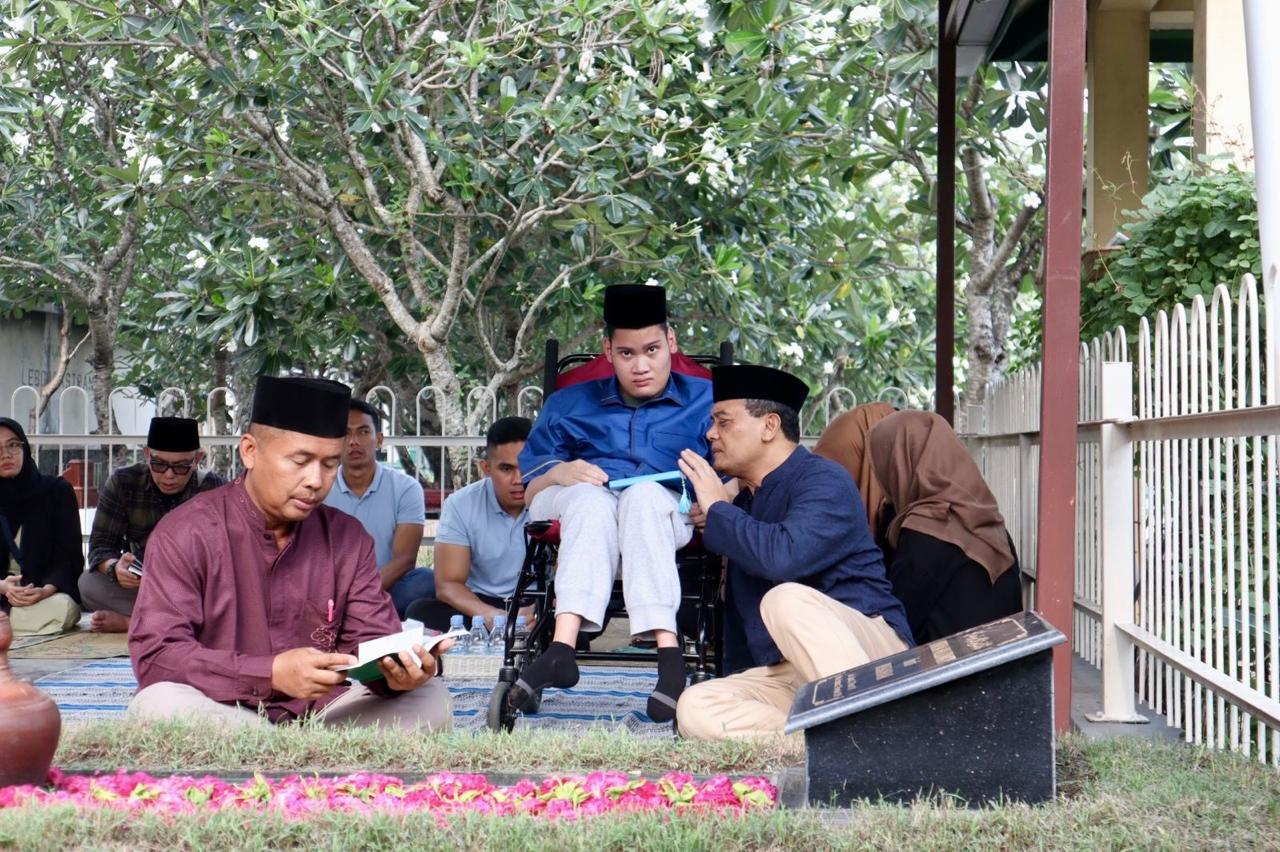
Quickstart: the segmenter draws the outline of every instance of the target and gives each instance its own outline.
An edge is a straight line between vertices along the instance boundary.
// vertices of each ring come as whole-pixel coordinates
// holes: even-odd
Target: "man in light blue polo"
[[[403,618],[410,603],[420,598],[435,596],[434,576],[431,570],[415,567],[425,524],[425,501],[422,486],[411,477],[377,462],[376,455],[382,444],[381,418],[376,409],[363,400],[351,399],[347,429],[338,476],[324,503],[357,518],[373,539],[383,588],[389,592],[398,614]]]
[[[532,427],[531,421],[522,417],[506,417],[495,422],[487,432],[485,458],[478,463],[484,478],[452,494],[443,505],[439,527],[435,539],[435,598],[418,600],[407,611],[408,616],[433,629],[446,630],[453,615],[482,616],[491,628],[494,616],[506,614],[505,601],[513,594],[525,553],[524,526],[528,519],[518,458]]]

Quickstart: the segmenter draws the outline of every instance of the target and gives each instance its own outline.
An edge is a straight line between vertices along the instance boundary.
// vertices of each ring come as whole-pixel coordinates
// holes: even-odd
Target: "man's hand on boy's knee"
[[[580,459],[575,461],[562,462],[555,466],[551,471],[553,482],[558,485],[567,486],[584,483],[600,486],[606,485],[608,481],[608,476],[599,466]]]

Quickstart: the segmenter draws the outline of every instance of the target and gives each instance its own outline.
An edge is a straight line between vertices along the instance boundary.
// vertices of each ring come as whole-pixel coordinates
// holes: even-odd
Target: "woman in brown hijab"
[[[894,407],[882,402],[862,404],[839,415],[826,427],[814,448],[816,454],[837,462],[847,470],[853,478],[866,509],[869,528],[881,549],[885,547],[885,526],[889,518],[885,511],[888,501],[873,471],[870,454],[866,452],[868,432],[874,425],[895,412]]]
[[[903,411],[892,414],[873,427],[868,435],[869,454],[876,476],[896,514],[887,526],[887,574],[896,596],[903,602],[916,642],[924,643],[1022,610],[1021,585],[1016,555],[995,499],[962,442],[943,418],[929,412]]]

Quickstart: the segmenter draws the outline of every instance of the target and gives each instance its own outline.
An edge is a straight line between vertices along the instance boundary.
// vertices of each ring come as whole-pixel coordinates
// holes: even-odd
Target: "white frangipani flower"
[[[30,144],[30,134],[25,131],[16,131],[11,136],[11,142],[19,154],[25,153]]]
[[[442,30],[437,29],[432,32],[430,36],[431,39],[435,44],[443,46],[449,42],[449,34]]]
[[[250,239],[248,243],[249,247],[259,251],[266,251],[269,247],[268,239],[258,236]]]
[[[705,30],[699,34],[696,40],[701,47],[705,48],[709,48],[714,41],[714,33]]]
[[[103,78],[107,80],[110,80],[114,79],[118,62],[114,57],[105,62],[102,66],[100,73]]]
[[[678,126],[682,129],[687,129],[691,127],[693,123],[693,119],[687,115],[682,115],[678,121]]]
[[[823,365],[822,370],[824,375],[833,375],[835,371],[835,367],[834,363],[830,361],[826,361]]]
[[[881,22],[882,18],[882,11],[877,4],[865,4],[854,7],[849,13],[847,20],[850,25],[859,25],[864,23],[871,24],[877,24]]]
[[[712,77],[711,73],[708,70],[704,69],[697,72],[696,78],[699,83],[707,83],[711,81]]]
[[[686,176],[684,181],[691,186],[698,186],[701,182],[701,177],[699,173],[690,171]]]
[[[645,286],[651,286],[653,287],[660,286],[660,282],[654,277],[649,277],[644,283]]]
[[[661,141],[659,141],[650,146],[649,153],[656,159],[662,159],[667,155],[668,151],[666,145]]]
[[[1032,209],[1038,209],[1042,203],[1039,194],[1032,192],[1026,192],[1021,198],[1021,203],[1024,207],[1028,207]]]

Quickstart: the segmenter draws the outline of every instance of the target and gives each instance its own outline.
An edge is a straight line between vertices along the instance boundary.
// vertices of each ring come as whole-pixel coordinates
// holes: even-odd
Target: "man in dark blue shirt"
[[[685,685],[685,669],[675,627],[681,592],[674,553],[692,537],[692,526],[676,492],[652,480],[616,492],[605,487],[610,480],[674,471],[683,450],[706,456],[704,433],[711,409],[711,382],[671,371],[677,340],[667,324],[665,289],[653,286],[617,285],[605,290],[603,351],[614,367],[614,376],[567,387],[549,396],[519,458],[531,519],[560,519],[560,544],[555,580],[556,608],[553,641],[548,650],[525,669],[508,696],[513,708],[542,686],[571,687],[579,681],[574,648],[579,631],[600,631],[619,565],[632,634],[653,636],[658,648],[658,683],[648,703],[648,715],[662,722],[674,718],[676,703]]]
[[[692,518],[704,524],[703,545],[728,558],[725,669],[736,674],[689,688],[678,702],[678,726],[682,736],[705,739],[780,736],[797,689],[805,683],[905,649],[913,643],[905,612],[886,579],[882,556],[871,535],[854,482],[844,468],[799,446],[799,411],[809,391],[801,380],[780,370],[748,365],[714,368],[712,426],[707,433],[715,468],[695,453],[683,453],[679,467],[692,483],[699,501]],[[717,472],[738,478],[742,487],[732,504]]]

